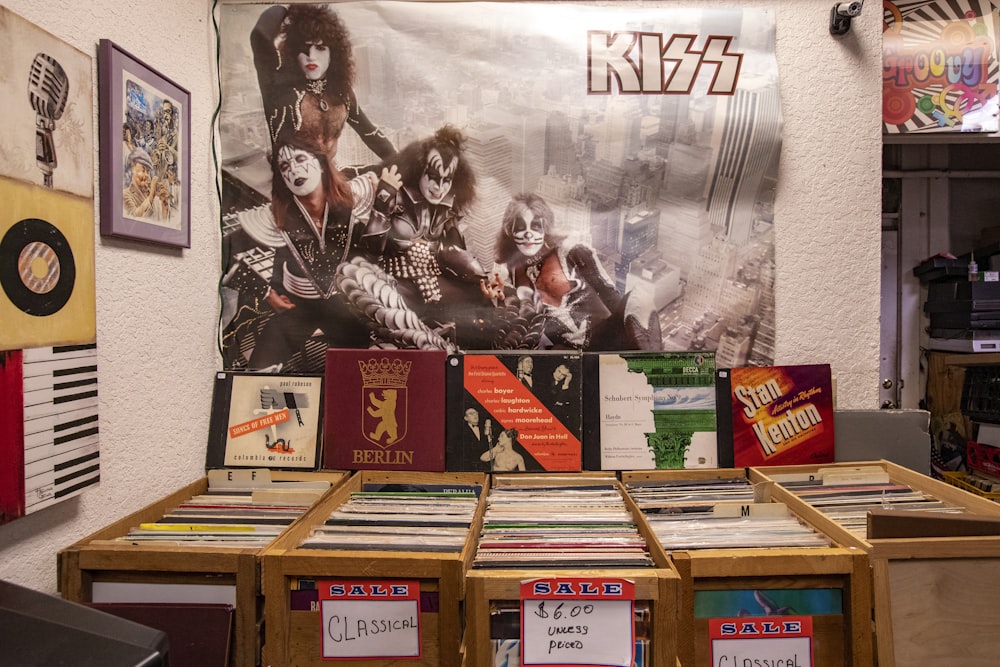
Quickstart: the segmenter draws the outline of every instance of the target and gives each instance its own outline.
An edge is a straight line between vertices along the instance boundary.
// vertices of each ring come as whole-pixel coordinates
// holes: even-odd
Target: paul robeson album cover
[[[218,372],[216,376],[206,463],[207,469],[248,467],[305,470],[318,469],[318,453],[321,431],[323,377],[316,375],[279,375],[258,373]]]
[[[535,352],[473,353],[449,356],[447,366],[447,466],[449,471],[579,471],[582,467],[582,353]]]
[[[831,369],[828,363],[717,369],[716,378],[718,409],[719,467],[737,467],[829,463],[834,461],[834,406]]]
[[[444,412],[445,352],[427,350],[363,349],[332,348],[326,351],[326,377],[325,429],[323,468],[354,470],[365,469],[410,470],[440,472],[445,470],[445,421]]]

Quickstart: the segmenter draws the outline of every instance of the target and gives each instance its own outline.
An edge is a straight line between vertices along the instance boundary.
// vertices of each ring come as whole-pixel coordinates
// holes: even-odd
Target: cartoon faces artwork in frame
[[[99,74],[101,185],[101,235],[128,238],[189,249],[191,244],[190,221],[191,182],[190,167],[190,92],[148,66],[109,40],[101,39],[99,46]]]

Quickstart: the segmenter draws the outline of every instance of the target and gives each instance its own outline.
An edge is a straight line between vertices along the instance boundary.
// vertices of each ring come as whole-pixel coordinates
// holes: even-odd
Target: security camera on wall
[[[863,4],[863,0],[859,0],[851,2],[843,2],[833,5],[831,10],[830,29],[830,33],[834,35],[842,35],[847,33],[850,29],[852,19],[861,14]]]

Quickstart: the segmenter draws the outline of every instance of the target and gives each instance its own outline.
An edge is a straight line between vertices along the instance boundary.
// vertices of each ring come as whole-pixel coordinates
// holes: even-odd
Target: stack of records
[[[778,476],[771,476],[775,481],[849,531],[862,539],[867,538],[867,516],[870,511],[878,510],[913,511],[943,513],[963,513],[962,508],[940,500],[926,493],[904,484],[894,483],[888,480],[867,482],[862,480],[856,482],[824,484],[822,480],[783,480]]]
[[[363,490],[352,493],[347,501],[334,510],[322,525],[314,527],[300,546],[304,548],[348,550],[410,551],[431,552],[462,552],[478,505],[481,486],[460,487],[452,484],[449,488],[411,487],[401,488],[397,485],[367,485]]]
[[[615,484],[598,479],[588,485],[552,485],[526,479],[521,483],[502,483],[490,489],[478,547],[473,564],[474,568],[592,568],[653,567],[653,560],[619,489]]]
[[[713,548],[827,547],[830,541],[790,512],[784,504],[775,502],[756,503],[753,485],[746,478],[725,478],[712,480],[670,480],[636,483],[627,486],[629,493],[643,513],[664,549],[668,551]]]
[[[969,258],[957,258],[953,256],[939,254],[925,260],[913,269],[913,273],[923,285],[940,281],[953,281],[966,278],[968,274]]]
[[[203,547],[262,548],[266,546],[309,508],[331,486],[329,481],[275,481],[245,488],[212,484],[217,471],[210,471],[208,488],[204,494],[195,495],[168,512],[161,519],[131,528],[125,536],[116,539],[120,542],[168,544]]]

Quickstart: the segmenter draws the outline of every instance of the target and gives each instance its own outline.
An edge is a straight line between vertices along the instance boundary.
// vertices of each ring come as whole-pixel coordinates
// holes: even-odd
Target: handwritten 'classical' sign
[[[712,667],[812,667],[812,618],[808,616],[771,616],[767,617],[709,618]]]
[[[634,583],[623,579],[603,578],[556,578],[529,580],[521,583],[521,664],[526,666],[591,665],[630,667],[633,659],[635,639],[634,624]]]
[[[421,642],[419,618],[419,583],[415,581],[337,580],[325,580],[318,583],[321,613],[322,658],[421,658]]]

